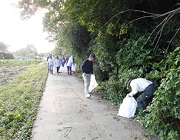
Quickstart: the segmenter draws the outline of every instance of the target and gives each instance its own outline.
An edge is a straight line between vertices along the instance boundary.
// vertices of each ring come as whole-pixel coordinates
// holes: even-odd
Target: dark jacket
[[[81,69],[83,73],[89,74],[93,74],[93,62],[88,60],[87,58],[85,61],[84,59],[84,62],[82,64]]]

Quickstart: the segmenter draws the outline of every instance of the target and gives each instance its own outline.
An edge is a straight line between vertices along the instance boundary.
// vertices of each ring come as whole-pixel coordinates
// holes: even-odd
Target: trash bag
[[[72,67],[72,71],[76,71],[76,64],[73,64]]]
[[[96,82],[95,75],[93,74],[91,74],[91,80],[89,88],[89,92],[90,92],[98,86],[98,83]]]
[[[128,118],[133,117],[135,113],[137,106],[137,101],[133,98],[135,97],[131,97],[127,96],[123,99],[123,103],[121,105],[120,103],[119,113],[118,111],[118,116],[120,116]]]

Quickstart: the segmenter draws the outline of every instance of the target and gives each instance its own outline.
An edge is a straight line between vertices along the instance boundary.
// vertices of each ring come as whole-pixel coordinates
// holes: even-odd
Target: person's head
[[[58,55],[56,58],[57,59],[59,59]]]
[[[93,61],[97,58],[95,58],[95,53],[94,55],[93,53],[89,55],[89,61]]]
[[[132,80],[133,79],[128,79],[127,81],[126,79],[125,86],[128,90],[130,88],[130,84]]]

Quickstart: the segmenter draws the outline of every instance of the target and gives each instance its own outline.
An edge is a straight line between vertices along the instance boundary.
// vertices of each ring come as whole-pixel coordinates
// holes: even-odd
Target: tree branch
[[[179,27],[174,35],[171,39],[166,50],[165,54],[166,54],[169,48],[171,43],[177,34],[180,30],[180,29]]]

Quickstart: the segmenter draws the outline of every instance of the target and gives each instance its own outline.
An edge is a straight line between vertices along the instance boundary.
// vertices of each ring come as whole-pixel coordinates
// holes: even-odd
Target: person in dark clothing
[[[92,73],[93,75],[93,62],[95,59],[95,54],[90,54],[89,58],[83,61],[81,68],[83,73],[84,85],[84,89],[85,97],[87,98],[91,97],[91,94],[89,92],[89,88],[91,76]]]
[[[64,54],[61,60],[61,64],[63,68],[66,62],[66,58],[65,60]]]

